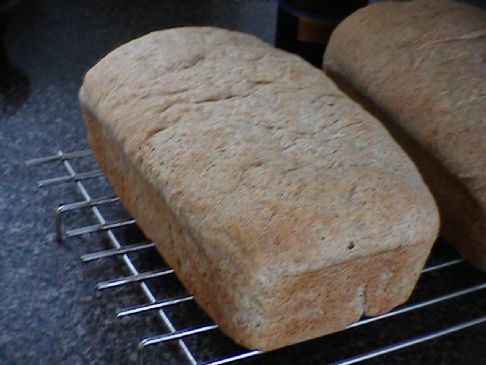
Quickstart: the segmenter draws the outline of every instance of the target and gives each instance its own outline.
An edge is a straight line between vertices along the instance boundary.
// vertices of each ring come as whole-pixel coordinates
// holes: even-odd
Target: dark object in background
[[[30,92],[29,82],[25,75],[16,68],[10,62],[5,44],[5,35],[7,28],[8,16],[11,11],[20,0],[0,0],[0,116],[6,116],[14,114],[27,98]]]
[[[329,37],[336,26],[347,16],[356,10],[368,4],[368,0],[345,0],[333,1],[311,0],[279,0],[278,9],[276,39],[275,45],[279,48],[295,53],[301,56],[309,62],[317,67],[321,67],[324,53]]]
[[[7,25],[7,20],[9,11],[17,1],[13,0],[0,0],[0,76],[4,76],[3,71],[7,68],[8,64],[7,50],[4,43],[4,39]],[[4,79],[2,77],[0,80]]]

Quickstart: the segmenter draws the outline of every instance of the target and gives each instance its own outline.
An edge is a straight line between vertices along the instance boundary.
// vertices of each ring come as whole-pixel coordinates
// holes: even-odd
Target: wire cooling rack
[[[168,267],[144,271],[133,258],[133,254],[154,255],[154,243],[146,240],[138,243],[120,239],[120,230],[132,226],[136,226],[136,221],[130,218],[114,219],[110,217],[102,210],[119,203],[119,198],[112,193],[97,197],[90,190],[88,181],[95,180],[109,188],[107,180],[95,164],[90,149],[66,153],[60,150],[55,155],[29,160],[26,165],[57,165],[64,171],[58,176],[38,181],[39,188],[62,184],[71,184],[80,196],[80,201],[59,205],[55,213],[55,225],[57,241],[62,241],[76,237],[92,234],[105,235],[104,240],[110,247],[91,253],[84,254],[81,258],[85,263],[114,258],[120,259],[129,275],[98,282],[97,290],[111,289],[130,285],[137,285],[146,302],[120,309],[117,317],[128,317],[150,312],[155,313],[161,323],[159,334],[141,338],[138,346],[140,350],[157,345],[166,345],[177,346],[187,364],[196,365],[217,365],[233,363],[250,359],[257,360],[262,353],[257,350],[249,350],[238,346],[221,334],[213,341],[206,339],[210,334],[216,331],[218,326],[202,314],[200,317],[207,318],[205,324],[200,324],[200,319],[194,324],[179,326],[170,313],[177,315],[179,306],[193,301],[193,297],[186,293],[175,296],[160,296],[154,288],[155,284],[164,285],[164,280],[168,277],[175,279],[174,270]],[[476,300],[479,294],[484,298],[486,286],[485,275],[474,272],[475,279],[471,284],[466,280],[458,280],[460,284],[449,285],[446,273],[463,266],[463,270],[476,271],[454,254],[449,253],[445,255],[434,249],[426,267],[423,271],[420,281],[428,281],[427,290],[421,290],[429,296],[421,295],[418,287],[410,302],[388,313],[375,317],[363,318],[341,333],[363,328],[360,342],[364,343],[369,342],[368,346],[345,346],[347,351],[327,360],[323,359],[324,363],[341,364],[354,364],[388,354],[474,326],[486,323],[486,313],[484,309],[477,311],[467,318],[452,318],[439,328],[430,329],[425,325],[418,326],[421,332],[385,345],[376,345],[370,338],[370,327],[379,323],[383,328],[383,323],[392,321],[398,317],[414,314],[417,322],[422,323],[428,315],[421,312],[467,296],[470,302]],[[69,220],[65,216],[79,210],[87,210],[91,217],[91,223],[73,228],[68,225],[78,222]],[[78,172],[74,161],[89,159],[93,161],[91,170]],[[192,347],[195,338],[205,345],[206,358],[200,358]],[[319,346],[323,343],[333,343],[336,334],[323,337],[315,346]],[[218,355],[210,349],[213,346],[226,348],[229,353]],[[442,290],[430,296],[429,292],[437,286]],[[273,352],[264,356],[270,356],[266,363],[272,362]],[[306,352],[312,351],[312,346],[304,345]],[[389,337],[380,327],[379,331],[385,338]],[[450,278],[457,278],[458,274],[451,273]],[[299,345],[295,345],[295,351],[299,351]],[[208,353],[212,356],[208,360]]]

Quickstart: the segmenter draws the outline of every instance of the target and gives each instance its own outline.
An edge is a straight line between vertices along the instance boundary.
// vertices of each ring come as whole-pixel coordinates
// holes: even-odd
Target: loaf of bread
[[[385,116],[384,122],[413,159],[436,198],[441,214],[441,234],[475,265],[486,271],[486,13],[474,7],[447,0],[424,0],[407,3],[380,3],[361,9],[349,17],[337,27],[332,36],[325,55],[324,65],[327,73],[344,88],[364,96],[371,106],[379,109]]]
[[[122,201],[189,291],[225,333],[246,347],[270,350],[343,329],[363,315],[374,315],[387,311],[405,301],[410,295],[438,231],[438,213],[433,198],[412,162],[379,122],[343,94],[323,73],[296,56],[273,48],[252,36],[215,28],[189,27],[155,32],[122,46],[109,54],[88,72],[80,92],[81,105],[94,154]]]

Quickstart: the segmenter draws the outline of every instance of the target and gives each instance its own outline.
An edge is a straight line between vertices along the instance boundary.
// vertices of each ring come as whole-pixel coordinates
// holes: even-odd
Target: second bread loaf
[[[355,90],[386,114],[385,122],[416,163],[436,198],[441,212],[441,234],[475,265],[486,271],[486,55],[486,13],[474,7],[447,0],[421,0],[405,3],[392,2],[376,4],[357,11],[338,26],[332,36],[325,57],[325,70],[345,86]]]

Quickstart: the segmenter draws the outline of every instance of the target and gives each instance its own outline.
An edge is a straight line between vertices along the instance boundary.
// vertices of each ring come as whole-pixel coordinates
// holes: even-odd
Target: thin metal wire
[[[69,237],[92,232],[105,231],[113,248],[81,256],[83,261],[90,261],[114,256],[121,257],[131,274],[130,276],[105,281],[98,283],[97,288],[104,289],[134,283],[140,286],[149,303],[135,306],[119,310],[117,316],[122,317],[141,313],[156,310],[169,332],[164,334],[146,338],[139,342],[139,349],[169,341],[176,341],[191,365],[222,365],[249,358],[262,353],[257,350],[249,350],[214,360],[201,363],[197,362],[194,356],[187,346],[183,339],[187,337],[200,334],[217,329],[217,325],[213,323],[201,326],[177,330],[164,312],[163,308],[194,300],[191,295],[185,295],[180,297],[157,300],[145,281],[146,280],[175,273],[171,268],[147,272],[139,272],[127,254],[133,252],[145,250],[155,246],[153,242],[149,242],[122,246],[111,229],[135,223],[133,219],[107,223],[98,208],[99,205],[117,202],[120,198],[116,197],[92,199],[82,182],[85,179],[103,176],[102,171],[92,171],[85,173],[76,173],[69,161],[72,158],[83,157],[91,155],[91,150],[86,150],[67,153],[59,151],[57,155],[25,161],[28,166],[50,162],[59,161],[63,163],[69,175],[39,181],[38,185],[41,187],[59,183],[74,182],[85,200],[77,202],[61,205],[56,212],[56,224],[58,238]],[[469,327],[486,322],[486,316],[474,320],[462,323],[431,333],[378,349],[334,363],[344,365],[353,364],[442,336]],[[482,290],[486,288],[486,282],[475,286],[440,296],[418,303],[404,306],[379,316],[368,318],[364,318],[348,327],[353,328],[391,317]],[[61,213],[82,208],[90,208],[99,224],[63,231]],[[425,268],[421,273],[427,273],[451,267],[463,263],[463,259],[459,258]]]
[[[135,306],[130,307],[118,311],[117,316],[120,318],[126,316],[137,314],[170,306],[185,302],[192,301],[194,296],[188,295],[185,296],[174,298],[159,301],[155,303],[151,304],[146,304]]]
[[[432,272],[438,270],[456,265],[464,262],[464,259],[460,258],[458,258],[450,261],[432,266],[423,269],[422,274]]]
[[[78,209],[89,207],[97,206],[105,204],[114,203],[119,201],[119,197],[115,196],[113,197],[109,197],[103,198],[93,199],[90,201],[81,201],[60,205],[57,210],[61,213]]]
[[[64,237],[69,238],[82,235],[89,233],[93,233],[101,231],[109,230],[135,224],[136,223],[135,219],[129,219],[127,220],[122,220],[113,222],[109,222],[102,224],[98,224],[86,226],[69,230],[64,233]]]
[[[164,276],[175,273],[173,269],[162,269],[164,270],[159,270],[147,272],[140,273],[121,278],[113,279],[105,281],[99,282],[97,285],[97,289],[101,290],[105,289],[112,288],[128,284],[142,281]]]
[[[59,242],[66,238],[64,232],[62,220],[63,213],[74,210],[88,207],[92,207],[104,204],[113,203],[119,201],[119,197],[109,197],[105,198],[93,199],[90,201],[83,201],[65,204],[61,205],[56,209],[55,214],[56,238]]]
[[[465,322],[434,332],[388,346],[363,354],[347,359],[336,362],[329,365],[349,365],[358,363],[389,353],[415,345],[421,343],[438,338],[445,335],[449,334],[474,326],[484,323],[486,323],[486,316],[483,316],[476,319]]]
[[[88,179],[100,177],[104,176],[103,172],[99,170],[92,171],[81,173],[76,173],[72,175],[67,176],[63,176],[57,177],[41,180],[37,184],[39,188],[44,187],[51,185],[69,182],[75,182]],[[64,160],[65,162],[69,160]]]
[[[177,340],[181,339],[184,337],[186,337],[216,329],[218,326],[215,324],[209,324],[207,325],[199,326],[184,330],[158,336],[154,336],[143,339],[139,344],[140,347],[145,347],[156,344],[168,341]]]
[[[261,354],[264,352],[257,350],[251,350],[246,352],[240,353],[222,358],[216,360],[205,362],[199,365],[221,365],[226,364],[233,363],[237,361],[247,359]]]
[[[123,254],[136,252],[156,247],[153,242],[146,242],[148,243],[143,243],[126,245],[121,248],[117,248],[99,251],[92,253],[85,254],[80,257],[83,262],[87,262],[101,259],[111,257],[118,256]]]
[[[25,165],[27,166],[31,166],[39,164],[43,164],[48,162],[61,161],[71,159],[73,158],[84,157],[92,155],[92,151],[91,149],[87,149],[85,150],[76,151],[65,153],[64,152],[61,156],[59,153],[54,155],[45,157],[32,159],[25,161]]]

